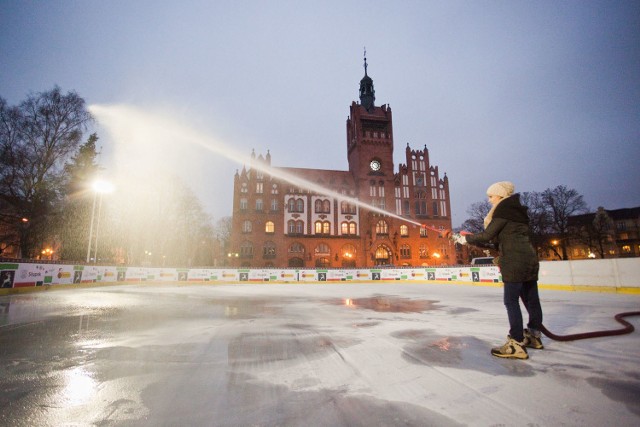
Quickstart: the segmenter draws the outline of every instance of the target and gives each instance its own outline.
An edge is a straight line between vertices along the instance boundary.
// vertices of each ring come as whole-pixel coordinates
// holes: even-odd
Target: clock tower
[[[367,61],[365,56],[364,61],[365,76],[361,79],[359,93],[360,103],[353,102],[350,108],[350,114],[346,123],[347,133],[347,153],[350,173],[353,175],[358,194],[361,200],[383,208],[390,207],[393,202],[394,175],[393,150],[392,113],[388,105],[376,106],[374,84],[367,71]],[[376,187],[377,191],[368,191],[371,186]]]

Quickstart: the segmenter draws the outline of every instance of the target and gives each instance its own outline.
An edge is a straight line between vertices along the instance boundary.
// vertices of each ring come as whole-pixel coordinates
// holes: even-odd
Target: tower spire
[[[374,86],[372,79],[368,76],[367,71],[368,66],[367,62],[366,53],[366,46],[364,49],[364,64],[365,76],[361,79],[360,84],[360,97],[361,105],[369,112],[374,108],[375,94]]]
[[[366,53],[366,47],[364,47],[364,64],[365,76],[367,76],[367,64],[366,60],[367,62]]]

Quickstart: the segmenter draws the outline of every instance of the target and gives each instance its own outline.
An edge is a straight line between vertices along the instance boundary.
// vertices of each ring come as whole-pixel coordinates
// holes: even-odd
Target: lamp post
[[[98,239],[101,209],[102,203],[102,195],[113,191],[113,185],[108,182],[102,180],[98,180],[93,183],[92,187],[94,194],[92,213],[90,225],[89,238],[86,262],[89,263],[91,259],[91,252],[93,240],[93,232],[97,199],[99,193],[98,216],[96,224],[94,258],[96,263],[97,261]]]

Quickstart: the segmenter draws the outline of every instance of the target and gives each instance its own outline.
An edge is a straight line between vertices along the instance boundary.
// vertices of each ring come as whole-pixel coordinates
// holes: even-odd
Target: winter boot
[[[508,340],[503,346],[494,348],[491,350],[491,354],[497,357],[506,358],[528,359],[528,354],[523,344],[515,340],[508,336]]]
[[[525,347],[536,349],[544,349],[541,339],[541,335],[539,331],[535,331],[527,329],[524,329],[524,338],[523,343]]]

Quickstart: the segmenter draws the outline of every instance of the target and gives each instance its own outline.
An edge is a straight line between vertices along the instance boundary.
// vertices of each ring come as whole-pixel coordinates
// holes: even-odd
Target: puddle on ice
[[[358,308],[372,310],[378,312],[407,313],[418,313],[426,311],[442,309],[444,307],[437,305],[438,301],[403,298],[395,296],[378,295],[373,297],[363,298],[348,298],[328,301],[336,305],[343,305],[352,308]]]
[[[430,330],[406,330],[393,333],[392,337],[407,341],[403,347],[403,357],[411,363],[435,366],[462,368],[485,372],[494,375],[531,376],[535,374],[533,368],[529,365],[520,361],[496,358],[490,355],[490,349],[499,343],[489,343],[472,336],[450,336],[440,335]]]

